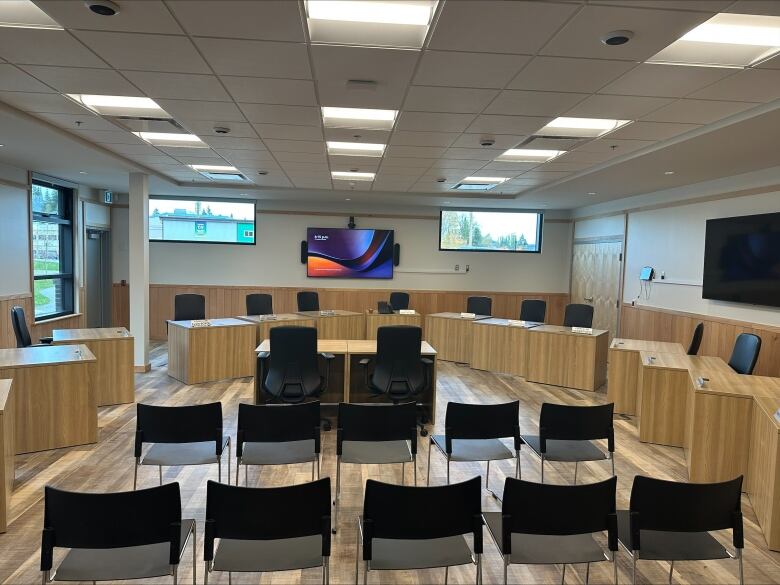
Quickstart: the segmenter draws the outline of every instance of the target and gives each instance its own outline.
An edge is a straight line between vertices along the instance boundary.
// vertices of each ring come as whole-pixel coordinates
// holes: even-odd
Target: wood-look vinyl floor
[[[132,404],[100,408],[98,444],[18,456],[9,532],[0,536],[0,583],[40,583],[39,550],[43,513],[43,486],[50,484],[67,490],[116,491],[132,489],[132,449],[136,407]],[[478,403],[520,399],[522,433],[536,432],[539,407],[545,401],[578,404],[605,403],[605,392],[591,393],[527,383],[521,378],[478,371],[443,361],[439,364],[437,432],[442,432],[446,404],[449,400]],[[251,378],[188,387],[166,375],[167,355],[164,344],[153,348],[152,372],[136,375],[136,401],[168,405],[180,405],[222,400],[226,431],[234,436],[238,403],[252,400]],[[635,419],[616,419],[618,508],[627,508],[633,476],[640,474],[675,480],[688,479],[682,449],[639,443]],[[334,536],[331,575],[332,583],[353,583],[356,534],[354,520],[362,505],[362,485],[367,478],[398,482],[401,466],[342,466],[342,508],[338,534]],[[780,554],[768,550],[747,496],[742,497],[746,536],[745,579],[747,583],[780,583]],[[197,556],[202,557],[202,522],[205,511],[205,481],[218,478],[216,466],[165,469],[164,480],[180,482],[184,517],[194,517],[199,522]],[[737,583],[737,566],[735,561],[676,563],[674,575],[675,583]],[[252,484],[279,485],[309,481],[312,468],[307,464],[251,470],[249,479]],[[268,574],[233,574],[233,584],[321,583],[320,570]],[[538,566],[511,566],[509,574],[511,583],[560,583],[560,567]],[[371,574],[370,583],[426,584],[443,582],[443,570]],[[486,533],[484,583],[501,583],[502,574],[501,558]],[[639,561],[639,583],[667,583],[669,566],[665,562]],[[335,478],[335,432],[324,433],[322,475]],[[579,482],[595,481],[609,477],[608,462],[580,465]],[[545,469],[548,482],[569,483],[573,480],[573,465],[551,464]],[[464,480],[485,470],[480,464],[452,463],[452,481]],[[522,477],[539,481],[539,462],[526,450],[522,455]],[[591,583],[612,583],[612,568],[607,562],[591,566]],[[503,462],[491,465],[491,487],[501,487],[504,475],[513,473],[513,463]],[[436,451],[432,456],[432,485],[445,483],[445,461]],[[449,583],[474,583],[473,567],[450,570]],[[157,485],[157,469],[150,466],[139,471],[139,487]],[[180,583],[192,583],[191,549],[188,545],[180,572]],[[619,582],[631,583],[630,560],[626,553],[619,554]],[[428,441],[423,439],[418,457],[418,480],[424,484]],[[584,583],[584,566],[567,567],[566,583]],[[485,491],[484,510],[499,510],[499,504]],[[211,583],[228,583],[226,574],[212,573]],[[197,562],[197,583],[203,583],[203,562]],[[407,465],[407,482],[411,481],[412,469]],[[155,582],[170,583],[170,577]]]

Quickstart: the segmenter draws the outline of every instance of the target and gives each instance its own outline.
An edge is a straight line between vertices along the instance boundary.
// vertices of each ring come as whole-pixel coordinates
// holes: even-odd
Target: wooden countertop
[[[366,310],[365,314],[368,316],[393,317],[392,316],[404,317],[411,316],[420,316],[420,313],[417,312],[402,314],[397,311],[393,311],[392,313],[380,313],[376,310]]]
[[[442,312],[426,315],[432,317],[444,318],[464,320],[470,321],[474,321],[486,319],[490,319],[492,317],[489,315],[477,315],[473,318],[462,317],[461,313],[449,312]]]
[[[601,335],[608,334],[607,330],[592,329],[592,333],[583,333],[573,332],[571,327],[567,327],[555,325],[542,324],[531,329],[532,332],[539,332],[571,335],[585,337],[597,337]]]
[[[306,311],[298,312],[299,315],[303,315],[309,318],[324,318],[336,316],[358,316],[363,314],[361,313],[344,310],[328,310],[329,314],[322,315],[320,311]]]
[[[251,326],[255,326],[255,323],[236,318],[217,318],[215,319],[207,319],[211,324],[210,326],[202,327],[193,327],[191,320],[174,321],[169,319],[168,324],[170,325],[187,329],[207,329],[217,327]]]
[[[349,354],[376,354],[377,348],[377,340],[347,340]],[[421,341],[421,353],[424,355],[436,355],[436,351],[427,341]]]
[[[127,329],[123,327],[114,327],[110,328],[95,328],[73,329],[57,329],[52,331],[53,343],[59,343],[77,341],[95,341],[111,339],[132,339],[132,337]]]
[[[633,351],[644,351],[664,353],[669,353],[684,354],[686,353],[683,347],[680,343],[642,340],[615,338],[609,348],[611,349]]]
[[[706,375],[692,371],[691,378],[697,392],[736,397],[749,397],[756,398],[763,397],[780,400],[780,378],[746,375],[738,374],[728,367],[728,371],[719,371],[710,375]],[[709,379],[700,386],[698,380],[703,375]]]
[[[510,325],[510,320],[502,318],[489,318],[476,321],[477,324],[484,325],[503,326],[529,329],[541,326],[543,323],[527,321],[521,321],[517,320],[516,323],[521,323],[523,324]]]
[[[0,349],[0,369],[9,368],[31,367],[84,362],[95,362],[96,358],[86,345],[65,345],[32,347],[16,349]]]
[[[317,343],[317,349],[318,353],[325,353],[344,354],[348,353],[348,340],[333,340],[319,339]],[[270,339],[264,339],[256,349],[255,352],[270,352]]]
[[[238,316],[237,319],[247,321],[256,324],[281,322],[285,322],[290,321],[290,322],[308,320],[312,318],[301,314],[292,313],[288,314],[275,314],[273,318],[269,318],[269,315]]]
[[[376,354],[377,340],[326,340],[318,340],[317,349],[318,353],[324,353],[345,354],[349,353],[360,354]],[[421,351],[423,355],[436,355],[436,351],[428,342],[424,341],[421,344]],[[270,351],[270,340],[265,338],[256,349],[257,352],[266,352]]]
[[[761,409],[772,421],[779,433],[780,431],[780,421],[775,417],[775,413],[780,409],[780,396],[776,397],[764,396],[758,396],[754,398],[756,403]]]
[[[0,414],[4,413],[6,407],[6,403],[10,393],[12,384],[12,379],[0,379]]]

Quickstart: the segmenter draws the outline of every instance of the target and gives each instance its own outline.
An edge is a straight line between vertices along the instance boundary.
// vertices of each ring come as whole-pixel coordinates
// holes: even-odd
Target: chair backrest
[[[741,496],[742,476],[720,483],[696,483],[676,482],[646,477],[638,475],[634,479],[630,499],[631,544],[635,550],[640,550],[640,530],[648,530],[678,532],[700,532],[733,529],[734,547],[743,548],[743,531],[741,507]]]
[[[532,322],[544,323],[546,318],[546,301],[538,299],[526,299],[521,302],[520,320]]]
[[[587,534],[604,531],[608,531],[608,543],[610,550],[617,550],[616,486],[618,477],[613,476],[607,480],[591,484],[567,485],[543,484],[510,478],[506,478],[502,504],[502,554],[511,554],[511,533],[542,535],[566,535]]]
[[[222,407],[221,402],[216,402],[197,405],[179,406],[160,406],[137,403],[137,423],[135,445],[135,456],[140,458],[143,443],[186,443],[214,441],[216,446],[215,454],[220,455],[222,451],[223,435]]]
[[[749,375],[753,373],[759,354],[762,342],[760,337],[754,334],[742,333],[737,336],[731,356],[728,363],[736,373]]]
[[[237,487],[208,480],[205,523],[204,560],[211,561],[214,557],[214,540],[219,538],[243,540],[273,540],[322,535],[322,556],[330,556],[331,512],[331,500],[330,479],[326,477],[313,482],[282,487],[264,488]]]
[[[470,296],[467,300],[466,312],[482,315],[492,316],[492,298],[483,296]]]
[[[270,344],[271,348],[268,371],[262,387],[269,393],[284,402],[293,403],[302,402],[308,397],[318,395],[323,384],[318,370],[317,331],[315,327],[280,326],[270,329]]]
[[[426,384],[425,373],[421,359],[421,328],[416,326],[399,325],[379,327],[377,331],[377,350],[374,369],[371,381],[373,386],[396,400],[410,398],[421,392]]]
[[[566,327],[578,327],[591,328],[592,326],[594,309],[592,305],[582,304],[568,304],[565,309],[564,320],[563,325]]]
[[[308,311],[319,311],[320,309],[318,294],[316,291],[299,291],[297,294],[297,304],[299,312]]]
[[[388,484],[369,479],[366,483],[363,515],[364,523],[364,539],[363,554],[364,560],[372,560],[372,538],[422,540],[448,537],[472,533],[474,538],[474,553],[482,554],[481,481],[479,476],[462,483],[431,487],[417,487]]]
[[[702,341],[704,326],[703,322],[699,322],[696,326],[689,346],[687,351],[687,355],[697,355]]]
[[[58,547],[76,549],[108,549],[165,543],[170,542],[170,564],[178,565],[181,546],[181,507],[179,483],[171,483],[157,487],[127,492],[105,493],[88,493],[64,491],[50,486],[45,486],[44,515],[41,555],[41,571],[48,571],[53,567],[53,548]]]
[[[410,297],[408,293],[404,292],[391,292],[389,302],[393,310],[405,310],[409,308],[409,303]]]
[[[273,303],[272,296],[269,294],[255,293],[246,295],[246,307],[247,315],[269,315],[273,314]]]
[[[259,405],[240,403],[238,412],[237,435],[237,456],[242,457],[244,442],[281,442],[307,440],[315,440],[315,452],[320,452],[320,404],[317,400],[300,404],[276,405]]]
[[[198,294],[176,294],[174,301],[174,320],[178,321],[187,320],[201,320],[206,318],[205,301],[205,296]]]
[[[581,406],[543,403],[541,408],[539,421],[541,450],[546,453],[546,440],[593,440],[606,439],[608,443],[608,450],[614,453],[613,403],[591,406]]]
[[[411,441],[412,454],[417,452],[417,408],[414,402],[394,405],[390,404],[372,405],[345,403],[340,403],[338,407],[337,438],[337,454],[341,456],[343,441],[384,441],[407,440]]]
[[[512,437],[514,441],[514,448],[519,451],[521,444],[519,422],[519,400],[507,403],[491,404],[468,404],[453,402],[447,404],[445,419],[445,449],[447,453],[452,453],[452,439],[491,439]]]
[[[11,318],[14,332],[17,344],[17,348],[29,347],[32,343],[31,337],[27,325],[23,308],[19,306],[14,306],[11,310]]]

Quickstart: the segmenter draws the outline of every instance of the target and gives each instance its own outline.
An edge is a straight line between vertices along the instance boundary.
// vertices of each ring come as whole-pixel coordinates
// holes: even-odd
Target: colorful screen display
[[[255,225],[256,211],[255,202],[233,200],[229,201],[209,200],[152,198],[149,203],[149,241],[200,243],[212,243],[254,245],[256,241]]]
[[[307,259],[307,276],[312,277],[349,278],[366,278],[389,279],[393,277],[393,252],[394,234],[393,230],[324,228],[308,228],[307,233],[308,252]]]

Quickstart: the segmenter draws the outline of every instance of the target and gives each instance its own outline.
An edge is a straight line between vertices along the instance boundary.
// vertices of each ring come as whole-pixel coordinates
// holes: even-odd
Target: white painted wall
[[[30,256],[28,226],[27,190],[13,187],[0,183],[0,249],[2,253],[0,257],[0,296],[6,296],[30,293]],[[25,185],[27,181],[27,171],[0,164],[0,179]]]
[[[576,221],[574,225],[574,239],[604,237],[608,236],[623,235],[625,228],[625,214],[619,214],[605,217]]]
[[[129,210],[125,207],[111,207],[111,239],[110,237],[112,252],[112,282],[118,283],[123,280],[129,281]]]

